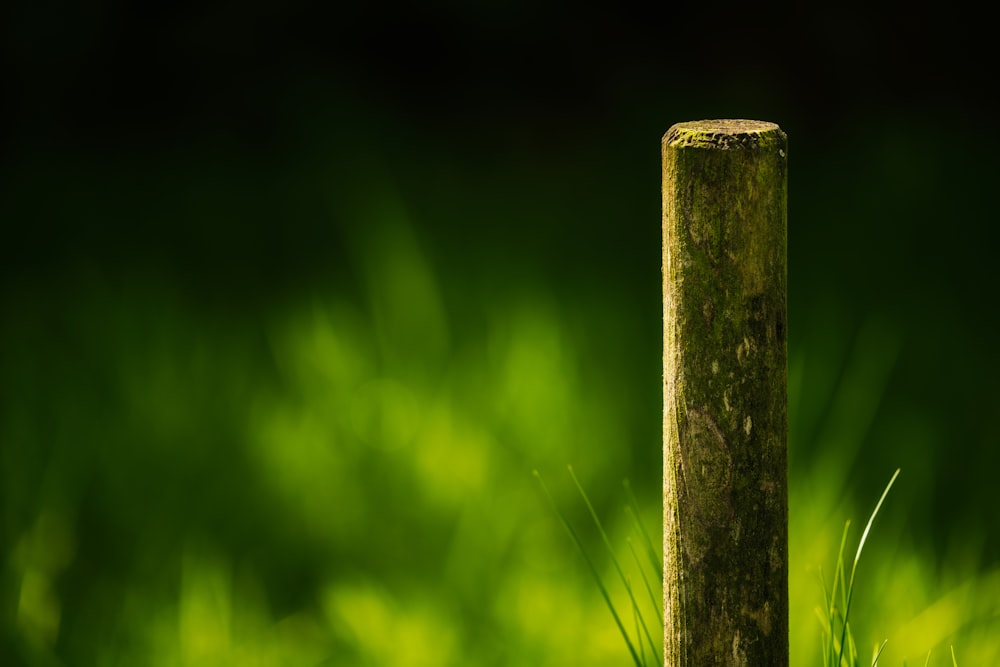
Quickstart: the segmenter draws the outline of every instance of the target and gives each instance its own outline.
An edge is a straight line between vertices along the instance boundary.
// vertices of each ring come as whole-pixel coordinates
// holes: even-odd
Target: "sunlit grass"
[[[634,590],[631,578],[625,573],[617,557],[615,548],[589,498],[570,465],[569,473],[583,501],[607,551],[616,574],[628,596],[634,624],[634,635],[625,626],[627,620],[615,605],[598,569],[578,533],[566,515],[558,506],[537,470],[534,474],[556,514],[569,534],[587,566],[598,589],[618,629],[632,659],[637,667],[663,664],[662,637],[662,611],[658,615],[659,622],[652,631]],[[638,508],[630,488],[626,480],[625,487],[629,494],[627,510],[638,528],[653,571],[659,574],[662,588],[662,558],[656,557],[656,550],[637,516]],[[661,610],[662,598],[654,593],[647,571],[630,540],[628,544],[653,609]],[[650,660],[646,656],[647,646],[650,653]]]
[[[790,356],[790,446],[795,453],[790,479],[790,594],[791,664],[835,664],[841,652],[859,664],[899,665],[940,664],[952,644],[960,648],[967,664],[995,664],[1000,657],[1000,645],[995,639],[1000,628],[1000,572],[982,568],[976,556],[956,542],[942,561],[913,547],[932,527],[911,512],[906,531],[898,510],[921,498],[921,487],[935,484],[932,453],[926,446],[927,434],[916,428],[902,431],[899,437],[907,442],[908,483],[896,491],[900,496],[892,511],[868,539],[866,560],[849,595],[852,572],[844,572],[847,532],[834,531],[839,516],[855,512],[847,498],[856,493],[848,480],[871,467],[857,462],[863,447],[880,452],[894,449],[872,441],[871,426],[881,404],[899,347],[898,335],[888,321],[874,320],[861,327],[852,345],[825,348],[819,344],[808,358],[798,353]],[[833,554],[839,554],[833,572],[838,593],[823,591],[823,649],[817,652],[817,627],[811,611],[816,607],[816,569]],[[843,613],[850,597],[850,624],[841,625]],[[832,612],[839,614],[836,629],[831,631]],[[975,536],[964,532],[965,540]]]
[[[622,332],[643,329],[613,294],[579,294],[539,280],[522,287],[470,286],[440,275],[403,215],[382,228],[357,232],[358,289],[328,283],[257,310],[222,312],[163,281],[137,279],[126,286],[82,280],[7,303],[1,356],[7,404],[0,426],[4,550],[0,591],[10,664],[245,665],[561,665],[656,664],[661,657],[660,489],[647,463],[659,458],[656,367],[640,382],[621,368],[631,345]],[[792,356],[790,372],[813,417],[798,450],[819,449],[814,461],[793,466],[791,517],[793,665],[816,654],[815,585],[808,568],[836,553],[841,513],[853,513],[843,486],[863,448],[899,343],[892,327],[877,322],[865,328],[845,358],[824,359],[830,376],[814,384],[802,358]],[[966,664],[997,664],[1000,573],[970,556],[946,567],[900,540],[895,553],[873,537],[902,534],[885,517],[869,541],[849,616],[859,655],[868,653],[871,632],[889,638],[878,664],[953,662],[947,646]],[[570,459],[577,465],[569,491],[551,489],[591,563],[581,562],[540,500],[527,471],[560,467]],[[619,514],[607,512],[621,494],[618,479],[642,474]],[[634,407],[649,396],[648,414]]]
[[[47,664],[66,646],[110,663],[191,665],[384,664],[392,648],[385,635],[404,637],[417,665],[424,655],[443,664],[606,664],[616,658],[651,666],[661,658],[661,562],[656,545],[659,493],[642,487],[645,505],[629,490],[621,518],[600,515],[627,465],[628,448],[607,446],[606,434],[621,427],[624,400],[588,381],[578,338],[554,300],[497,300],[495,326],[480,338],[463,335],[461,352],[434,373],[397,364],[371,333],[373,314],[343,298],[311,298],[272,316],[262,333],[270,357],[263,362],[239,324],[205,327],[197,310],[132,304],[128,314],[95,292],[95,309],[131,321],[135,336],[95,340],[91,353],[110,362],[101,400],[68,383],[53,400],[79,400],[62,415],[75,427],[52,450],[41,501],[5,563],[16,586],[12,632],[35,649],[24,649],[25,664]],[[888,637],[879,665],[922,664],[949,659],[952,642],[963,664],[991,664],[995,661],[1000,573],[957,572],[938,585],[933,563],[904,549],[890,560],[866,559],[850,609],[850,631],[859,662],[868,658],[870,632]],[[582,461],[576,494],[586,512],[564,511],[566,518],[594,526],[603,557],[583,530],[577,534],[593,560],[582,577],[524,477],[526,468],[551,468],[568,459]],[[815,479],[799,478],[790,539],[799,564],[825,562],[840,536],[827,528],[841,492]],[[128,534],[128,541],[102,546],[89,539],[75,511],[79,479],[100,479],[99,494],[87,497],[102,513],[88,518],[106,535]],[[122,568],[80,579],[80,553],[90,563],[101,548]],[[792,577],[793,608],[816,606],[813,578]],[[814,651],[818,634],[812,616],[792,616],[793,631]],[[76,457],[78,442],[91,443],[92,456]],[[859,370],[844,379],[852,388],[866,379]],[[128,418],[117,419],[103,402],[109,400]],[[595,571],[608,590],[595,594]],[[207,434],[202,428],[209,413],[217,419]],[[481,386],[481,377],[498,377],[498,385]],[[547,420],[544,411],[569,413]],[[876,353],[858,353],[862,365]],[[13,477],[5,493],[21,488]],[[363,631],[371,623],[384,634]]]
[[[858,667],[858,650],[851,628],[849,617],[855,589],[855,578],[863,549],[874,520],[901,470],[897,469],[884,490],[869,519],[860,540],[851,566],[850,577],[846,577],[844,554],[850,522],[846,523],[837,558],[832,586],[827,593],[824,581],[824,598],[825,606],[819,613],[824,635],[823,667]],[[870,667],[875,667],[886,644],[884,640],[875,650]]]

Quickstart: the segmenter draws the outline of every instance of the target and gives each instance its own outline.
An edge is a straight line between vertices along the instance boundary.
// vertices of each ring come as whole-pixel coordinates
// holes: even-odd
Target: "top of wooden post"
[[[663,138],[663,144],[676,148],[712,148],[726,150],[734,148],[758,147],[776,142],[784,143],[787,137],[777,124],[771,122],[741,119],[716,119],[684,122],[672,125]]]

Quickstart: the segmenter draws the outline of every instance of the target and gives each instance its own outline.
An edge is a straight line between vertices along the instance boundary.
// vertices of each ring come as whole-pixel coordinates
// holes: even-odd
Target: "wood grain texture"
[[[741,665],[788,667],[787,437],[786,322],[787,139],[774,123],[742,120],[715,120],[675,124],[663,138],[664,452],[664,554],[665,666]]]

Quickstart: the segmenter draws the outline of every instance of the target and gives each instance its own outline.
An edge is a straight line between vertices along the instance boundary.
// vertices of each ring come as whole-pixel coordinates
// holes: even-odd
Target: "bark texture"
[[[788,666],[788,637],[786,318],[787,161],[785,133],[774,123],[742,120],[716,120],[674,124],[663,138],[664,451],[664,553],[665,663],[666,667],[701,667],[712,665]]]

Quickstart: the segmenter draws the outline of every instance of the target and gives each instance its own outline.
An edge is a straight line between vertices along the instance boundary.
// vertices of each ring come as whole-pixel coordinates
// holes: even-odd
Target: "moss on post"
[[[664,452],[664,546],[665,666],[670,667],[703,667],[709,665],[788,666],[788,629],[786,346],[786,136],[776,124],[744,120],[714,120],[674,124],[663,138]]]

